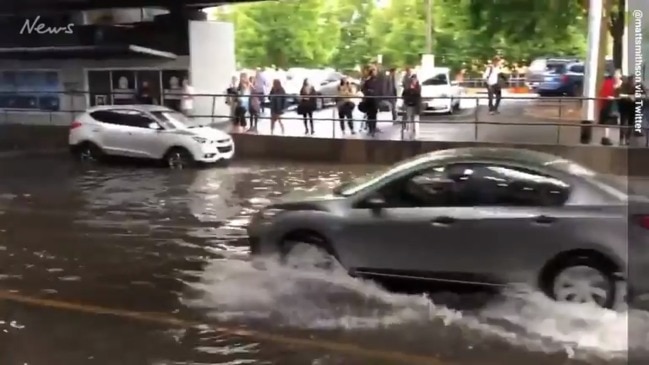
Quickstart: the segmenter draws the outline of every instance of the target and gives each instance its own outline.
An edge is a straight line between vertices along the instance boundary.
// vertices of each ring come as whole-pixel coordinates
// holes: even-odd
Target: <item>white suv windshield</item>
[[[182,129],[199,127],[200,124],[188,118],[184,114],[174,111],[152,111],[151,114],[155,116],[166,129]]]

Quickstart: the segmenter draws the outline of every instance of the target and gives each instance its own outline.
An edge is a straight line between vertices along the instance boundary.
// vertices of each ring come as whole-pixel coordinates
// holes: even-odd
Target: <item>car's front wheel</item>
[[[283,265],[295,268],[303,268],[310,269],[315,268],[323,270],[333,270],[338,264],[336,257],[327,240],[317,233],[305,231],[298,231],[287,234],[280,243],[280,259]]]
[[[606,308],[612,308],[616,305],[618,285],[613,272],[608,267],[597,260],[586,257],[574,257],[558,265],[549,276],[546,284],[545,292],[552,298],[560,302],[581,303],[588,303],[597,305]]]
[[[170,150],[166,153],[164,157],[164,161],[167,166],[172,169],[183,169],[194,165],[194,159],[190,152],[183,148],[178,147]]]

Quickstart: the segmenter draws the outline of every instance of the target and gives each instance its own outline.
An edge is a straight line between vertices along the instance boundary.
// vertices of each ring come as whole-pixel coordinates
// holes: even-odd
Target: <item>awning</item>
[[[113,45],[109,46],[60,46],[38,47],[18,47],[0,48],[0,58],[9,59],[22,59],[26,60],[33,59],[47,59],[80,58],[84,59],[111,58],[127,58],[144,57],[157,58],[176,59],[177,55],[173,53],[162,51],[135,45]]]

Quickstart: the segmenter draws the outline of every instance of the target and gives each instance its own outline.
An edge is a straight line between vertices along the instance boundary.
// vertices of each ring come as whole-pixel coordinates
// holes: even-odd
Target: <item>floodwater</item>
[[[313,365],[356,364],[627,364],[629,347],[647,364],[642,348],[648,345],[649,314],[637,310],[617,312],[553,303],[534,292],[513,293],[482,306],[459,309],[465,298],[447,294],[437,299],[390,293],[372,284],[354,279],[341,272],[326,274],[310,268],[288,269],[269,263],[262,272],[248,263],[244,228],[251,214],[273,198],[287,192],[323,184],[332,185],[373,168],[305,165],[255,164],[191,171],[175,171],[145,166],[78,166],[63,156],[0,159],[0,365],[155,364],[309,364]]]

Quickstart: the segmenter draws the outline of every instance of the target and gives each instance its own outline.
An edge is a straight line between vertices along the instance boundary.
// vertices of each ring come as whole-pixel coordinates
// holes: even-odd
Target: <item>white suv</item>
[[[69,138],[69,145],[73,154],[82,160],[97,160],[104,156],[117,156],[161,160],[174,169],[192,165],[196,162],[206,163],[227,162],[234,156],[234,145],[231,136],[224,132],[214,128],[200,125],[178,112],[165,107],[152,105],[112,105],[92,107],[77,117],[70,127]]]

